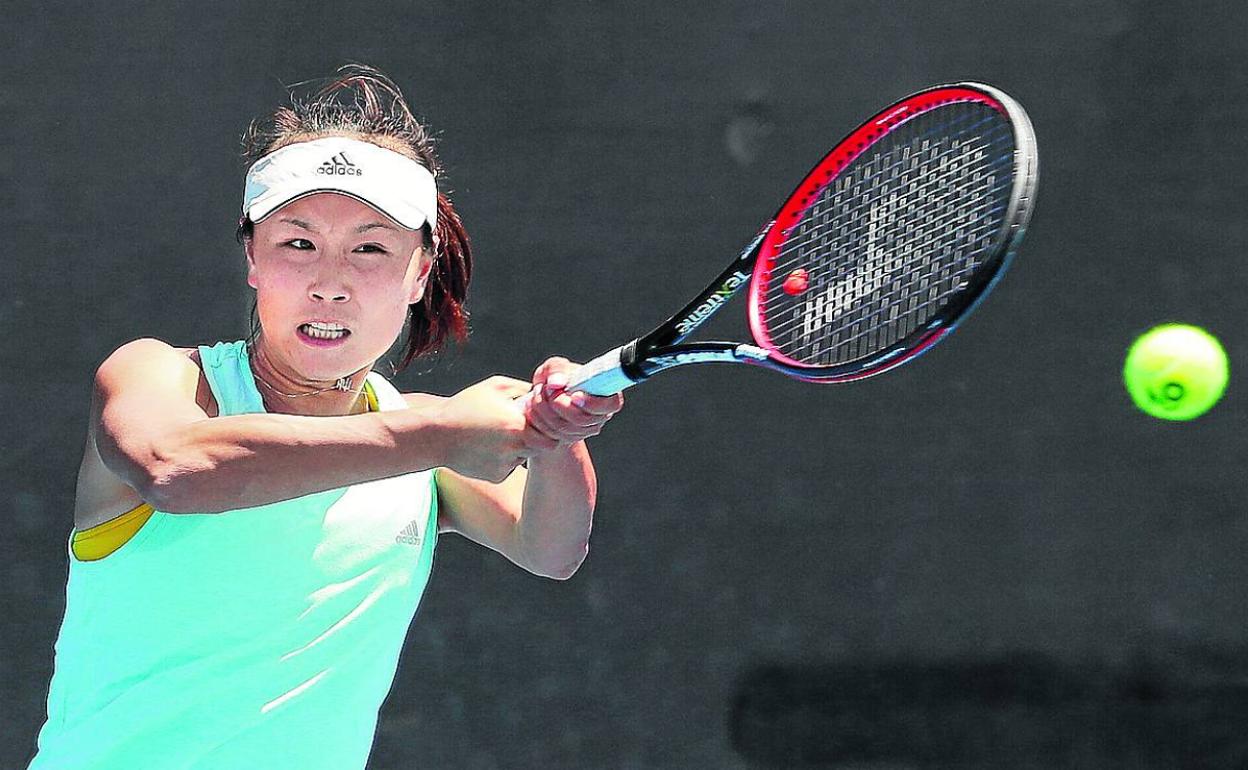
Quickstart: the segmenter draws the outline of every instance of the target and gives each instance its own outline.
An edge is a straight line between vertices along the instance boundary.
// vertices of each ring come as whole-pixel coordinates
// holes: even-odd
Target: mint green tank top
[[[236,770],[247,768],[317,770],[364,768],[373,742],[379,710],[391,687],[403,641],[430,575],[437,533],[436,488],[430,470],[312,494],[278,503],[211,514],[170,514],[157,510],[133,538],[102,560],[81,562],[70,547],[65,616],[57,638],[45,720],[29,770]],[[266,411],[248,365],[245,341],[199,347],[202,365],[223,416]],[[403,396],[380,374],[367,375],[381,411],[407,408]]]

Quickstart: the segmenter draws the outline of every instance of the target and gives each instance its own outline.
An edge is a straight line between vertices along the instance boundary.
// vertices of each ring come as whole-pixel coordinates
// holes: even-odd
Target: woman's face
[[[374,209],[350,197],[333,193],[317,193],[289,203],[255,225],[253,237],[246,244],[249,285],[257,290],[257,312],[269,355],[294,370],[288,374],[325,382],[356,372],[381,358],[402,332],[409,305],[421,299],[433,257],[422,248],[422,232],[407,230]],[[334,321],[351,332],[332,346],[316,346],[299,329],[309,321]]]

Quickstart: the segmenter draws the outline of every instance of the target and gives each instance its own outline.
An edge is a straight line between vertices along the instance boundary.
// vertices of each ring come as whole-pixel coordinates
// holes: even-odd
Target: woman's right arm
[[[434,406],[337,417],[320,417],[261,413],[210,418],[194,401],[199,369],[180,352],[159,340],[141,338],[120,347],[96,371],[92,418],[98,451],[105,464],[156,509],[171,513],[208,513],[258,506],[344,486],[442,466],[476,477],[500,481],[540,443],[510,400],[528,389],[528,383],[499,377],[484,381]]]

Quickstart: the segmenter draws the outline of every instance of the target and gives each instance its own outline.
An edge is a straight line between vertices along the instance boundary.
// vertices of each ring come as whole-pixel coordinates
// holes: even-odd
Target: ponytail
[[[464,306],[472,269],[472,259],[469,239],[460,218],[444,194],[439,193],[437,199],[437,222],[433,238],[435,255],[423,296],[419,302],[409,307],[410,333],[398,370],[404,369],[418,356],[439,351],[446,338],[462,343],[468,337],[468,314]]]

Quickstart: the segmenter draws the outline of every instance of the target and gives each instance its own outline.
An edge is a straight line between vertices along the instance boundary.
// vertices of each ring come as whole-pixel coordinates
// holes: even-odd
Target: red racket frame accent
[[[771,359],[787,367],[814,370],[824,368],[797,361],[779,352],[763,324],[763,312],[769,279],[776,255],[781,251],[787,238],[787,230],[798,223],[806,211],[826,186],[832,182],[845,168],[880,139],[906,122],[935,108],[952,103],[978,102],[1005,114],[1007,110],[1000,102],[985,92],[963,87],[955,86],[917,94],[892,106],[873,117],[834,148],[811,171],[781,208],[760,246],[748,292],[748,320],[751,333],[758,345],[767,351]],[[935,344],[948,330],[941,331],[924,340],[905,355],[880,362],[878,366],[854,375],[841,378],[847,381],[864,378],[901,364]]]

